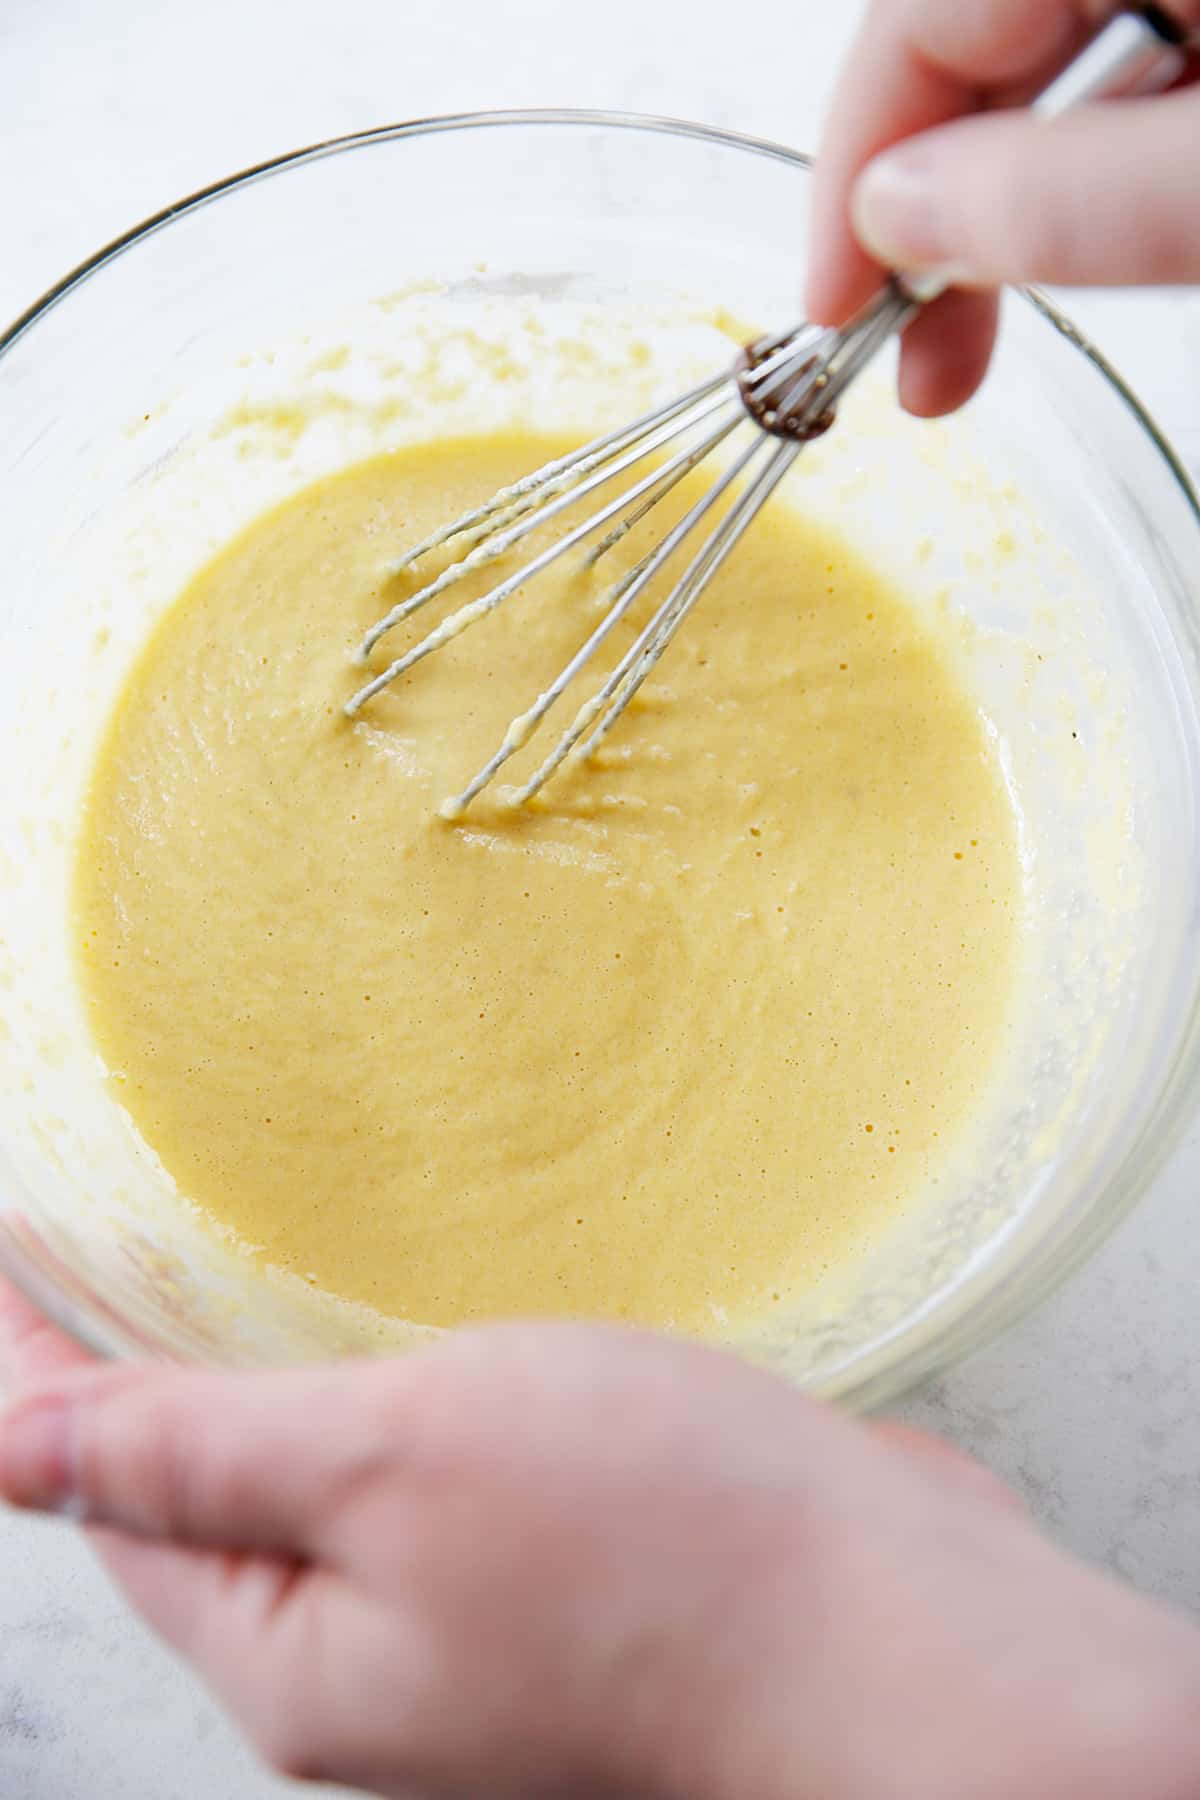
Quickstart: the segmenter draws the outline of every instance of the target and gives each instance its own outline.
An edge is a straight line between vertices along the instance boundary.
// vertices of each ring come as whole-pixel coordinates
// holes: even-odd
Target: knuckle
[[[79,1484],[89,1512],[99,1522],[158,1522],[164,1503],[166,1472],[160,1419],[141,1384],[122,1371],[122,1378],[103,1388],[80,1413],[75,1448]]]
[[[449,1483],[480,1477],[489,1464],[495,1424],[494,1398],[486,1388],[482,1391],[447,1360],[426,1364],[419,1390],[398,1390],[387,1396],[381,1409],[381,1424],[384,1440],[391,1447],[391,1462],[402,1470],[407,1488],[418,1494],[436,1491]]]
[[[139,1525],[164,1537],[188,1541],[200,1534],[206,1518],[237,1516],[234,1510],[245,1492],[245,1476],[238,1456],[222,1447],[221,1433],[206,1432],[204,1416],[152,1379],[121,1384],[83,1415],[83,1427],[76,1447],[81,1483],[89,1508],[99,1522]]]
[[[1062,183],[1048,184],[1037,181],[1035,163],[1046,150],[1040,141],[1026,135],[1008,144],[1001,155],[975,155],[970,166],[972,177],[955,190],[954,241],[963,247],[972,271],[989,280],[1040,280],[1075,256],[1077,238],[1087,230],[1083,209],[1061,203]],[[990,139],[990,121],[981,120],[980,129]]]
[[[300,1716],[301,1709],[292,1706],[276,1705],[270,1707],[249,1726],[247,1733],[257,1755],[272,1771],[290,1781],[307,1784],[329,1782],[336,1776],[319,1735],[310,1722]]]
[[[236,1443],[230,1444],[220,1431],[207,1433],[199,1421],[185,1435],[182,1429],[170,1434],[166,1448],[164,1476],[174,1519],[185,1534],[206,1521],[222,1519],[244,1523],[256,1515],[262,1495],[261,1475]]]
[[[122,1420],[122,1443],[119,1452],[122,1463],[129,1470],[133,1496],[142,1496],[138,1508],[145,1507],[155,1525],[171,1537],[185,1535],[187,1519],[186,1459],[180,1433],[174,1416],[151,1395],[144,1403],[128,1408]]]
[[[335,1779],[336,1771],[328,1767],[323,1757],[317,1755],[311,1747],[297,1748],[276,1758],[268,1765],[284,1779],[297,1784],[324,1784]]]
[[[1144,280],[1171,284],[1195,281],[1200,274],[1200,243],[1190,220],[1151,202],[1143,211],[1136,222],[1135,241],[1131,248],[1129,266],[1138,268]]]

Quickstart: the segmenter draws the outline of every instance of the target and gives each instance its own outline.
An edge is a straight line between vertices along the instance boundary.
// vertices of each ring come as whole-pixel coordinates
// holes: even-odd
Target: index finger
[[[97,1555],[148,1621],[174,1644],[185,1646],[205,1610],[221,1598],[221,1559],[190,1550],[126,1537],[120,1533],[96,1528],[86,1532]],[[20,1390],[94,1363],[94,1358],[45,1319],[17,1288],[0,1278],[0,1389]]]
[[[875,155],[902,139],[1007,98],[1037,91],[1115,7],[1100,0],[874,0],[837,83],[816,167],[807,309],[819,323],[839,324],[869,299],[880,283],[881,270],[858,245],[850,221],[850,195],[859,173]]]

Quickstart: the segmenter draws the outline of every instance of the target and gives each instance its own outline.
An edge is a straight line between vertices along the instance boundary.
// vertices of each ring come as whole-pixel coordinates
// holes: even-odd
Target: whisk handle
[[[1163,90],[1181,75],[1186,61],[1184,33],[1161,7],[1150,6],[1117,14],[1052,83],[1031,104],[1030,110],[1043,119],[1050,120],[1089,102],[1154,93]],[[882,302],[892,313],[897,303],[888,304],[891,291],[913,304],[906,313],[898,312],[891,329],[901,329],[916,308],[930,302],[952,285],[952,278],[936,271],[915,275],[895,274]]]

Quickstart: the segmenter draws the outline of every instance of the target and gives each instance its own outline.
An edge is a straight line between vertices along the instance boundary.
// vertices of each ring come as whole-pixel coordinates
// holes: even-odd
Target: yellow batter
[[[760,519],[595,765],[560,776],[541,809],[514,816],[485,799],[456,827],[434,817],[593,624],[596,583],[568,571],[539,583],[346,722],[340,705],[358,682],[347,649],[406,588],[379,575],[390,554],[562,447],[513,437],[460,442],[376,459],[316,486],[260,520],[201,573],[153,635],[122,697],[95,774],[78,860],[77,919],[90,1021],[120,1099],[187,1199],[275,1266],[383,1313],[433,1325],[513,1313],[578,1313],[705,1330],[764,1318],[871,1243],[912,1199],[985,1088],[1011,993],[1019,895],[1014,820],[982,727],[946,660],[880,573],[780,504]],[[649,541],[634,534],[605,579]],[[408,639],[385,639],[380,664]]]

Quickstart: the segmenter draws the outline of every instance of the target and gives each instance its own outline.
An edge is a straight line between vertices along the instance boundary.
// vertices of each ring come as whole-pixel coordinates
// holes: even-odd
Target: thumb
[[[876,157],[861,174],[852,201],[855,228],[865,248],[887,267],[911,271],[945,268],[956,285],[982,287],[1029,281],[1082,285],[1173,283],[1200,279],[1200,219],[1195,200],[1195,148],[1200,126],[1200,89],[1186,88],[1162,97],[1094,105],[1050,122],[1022,110],[982,114],[921,134]]]
[[[22,1396],[0,1417],[0,1497],[19,1507],[53,1511],[129,1533],[188,1545],[298,1555],[318,1552],[341,1501],[360,1491],[391,1462],[379,1386],[388,1365],[378,1364],[261,1373],[110,1368],[79,1371]]]

